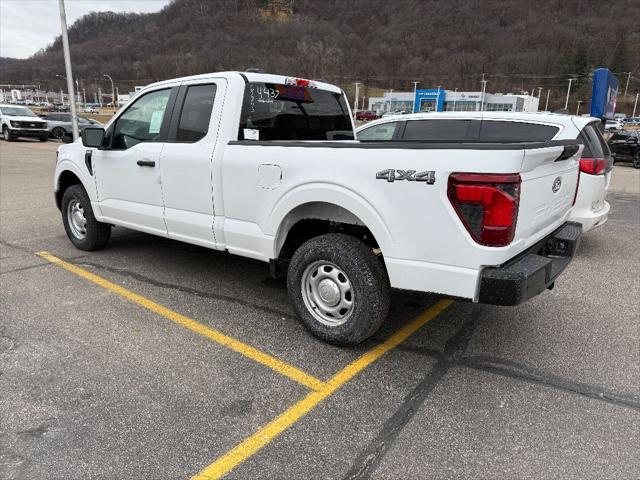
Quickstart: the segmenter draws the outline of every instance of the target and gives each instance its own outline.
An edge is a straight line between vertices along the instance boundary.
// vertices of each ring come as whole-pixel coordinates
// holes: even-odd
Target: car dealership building
[[[483,98],[482,92],[463,92],[440,89],[420,89],[415,92],[385,92],[383,97],[370,97],[369,102],[369,109],[381,113],[402,111],[406,113],[413,112],[448,111],[503,111],[526,112],[537,112],[539,108],[539,98],[528,94],[497,94],[485,93]]]

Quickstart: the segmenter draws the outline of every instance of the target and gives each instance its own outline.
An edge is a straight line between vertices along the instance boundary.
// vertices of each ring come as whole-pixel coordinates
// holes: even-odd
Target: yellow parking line
[[[384,342],[371,349],[336,374],[319,390],[310,393],[269,423],[222,456],[191,479],[193,480],[210,480],[220,478],[253,455],[294,424],[326,398],[335,392],[356,375],[386,353],[394,348],[452,304],[452,300],[441,300],[410,323],[395,333]]]
[[[309,374],[270,355],[198,322],[165,307],[79,267],[64,261],[47,252],[43,251],[37,253],[38,256],[122,297],[166,318],[215,342],[231,349],[315,391],[320,391],[326,387],[325,383]]]

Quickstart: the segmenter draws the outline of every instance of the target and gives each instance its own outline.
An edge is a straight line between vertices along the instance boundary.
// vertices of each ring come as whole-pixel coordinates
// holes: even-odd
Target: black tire
[[[632,163],[634,168],[640,169],[640,148],[638,148],[634,151]]]
[[[61,211],[65,230],[70,240],[78,249],[88,251],[97,250],[106,246],[110,238],[111,230],[111,225],[99,222],[95,218],[88,195],[82,185],[76,184],[67,188],[64,193],[61,204]],[[76,228],[73,224],[69,214],[70,204],[81,206],[86,223],[84,236],[74,233]]]
[[[61,139],[67,134],[66,130],[62,127],[56,127],[52,129],[51,134],[52,137],[57,139]]]
[[[332,344],[343,345],[357,345],[377,331],[387,317],[390,300],[390,284],[383,264],[367,245],[355,238],[344,234],[326,234],[308,240],[296,250],[289,264],[287,280],[289,296],[297,315],[308,330],[317,337]],[[312,273],[318,264],[322,275],[322,269],[326,268],[322,262],[326,262],[336,267],[336,271],[346,275],[346,283],[350,289],[352,305],[343,323],[334,325],[328,325],[318,318],[318,309],[306,306],[312,291],[305,280],[316,275],[305,273],[310,269]],[[303,292],[303,288],[308,288],[308,293]]]
[[[14,140],[14,139],[11,135],[10,131],[5,125],[2,130],[3,139],[8,142],[10,142]]]

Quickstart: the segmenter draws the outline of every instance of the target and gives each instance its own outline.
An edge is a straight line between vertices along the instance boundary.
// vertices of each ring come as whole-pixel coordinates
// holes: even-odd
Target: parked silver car
[[[50,137],[61,139],[72,132],[71,117],[69,113],[52,113],[43,118],[47,123]],[[81,132],[85,127],[95,126],[102,126],[102,124],[95,120],[80,116],[78,116],[78,127]]]

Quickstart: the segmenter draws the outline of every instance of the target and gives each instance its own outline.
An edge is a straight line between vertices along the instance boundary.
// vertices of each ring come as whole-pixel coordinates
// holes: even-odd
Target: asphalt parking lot
[[[250,479],[595,478],[638,479],[640,462],[640,171],[616,165],[608,199],[613,208],[607,225],[584,236],[578,255],[553,289],[516,308],[482,306],[404,292],[394,292],[391,317],[374,339],[354,349],[335,348],[312,338],[294,318],[283,282],[271,280],[263,264],[116,227],[108,249],[90,253],[76,250],[67,239],[51,193],[56,143],[0,142],[0,479],[63,479],[86,478],[124,479],[225,478]]]

